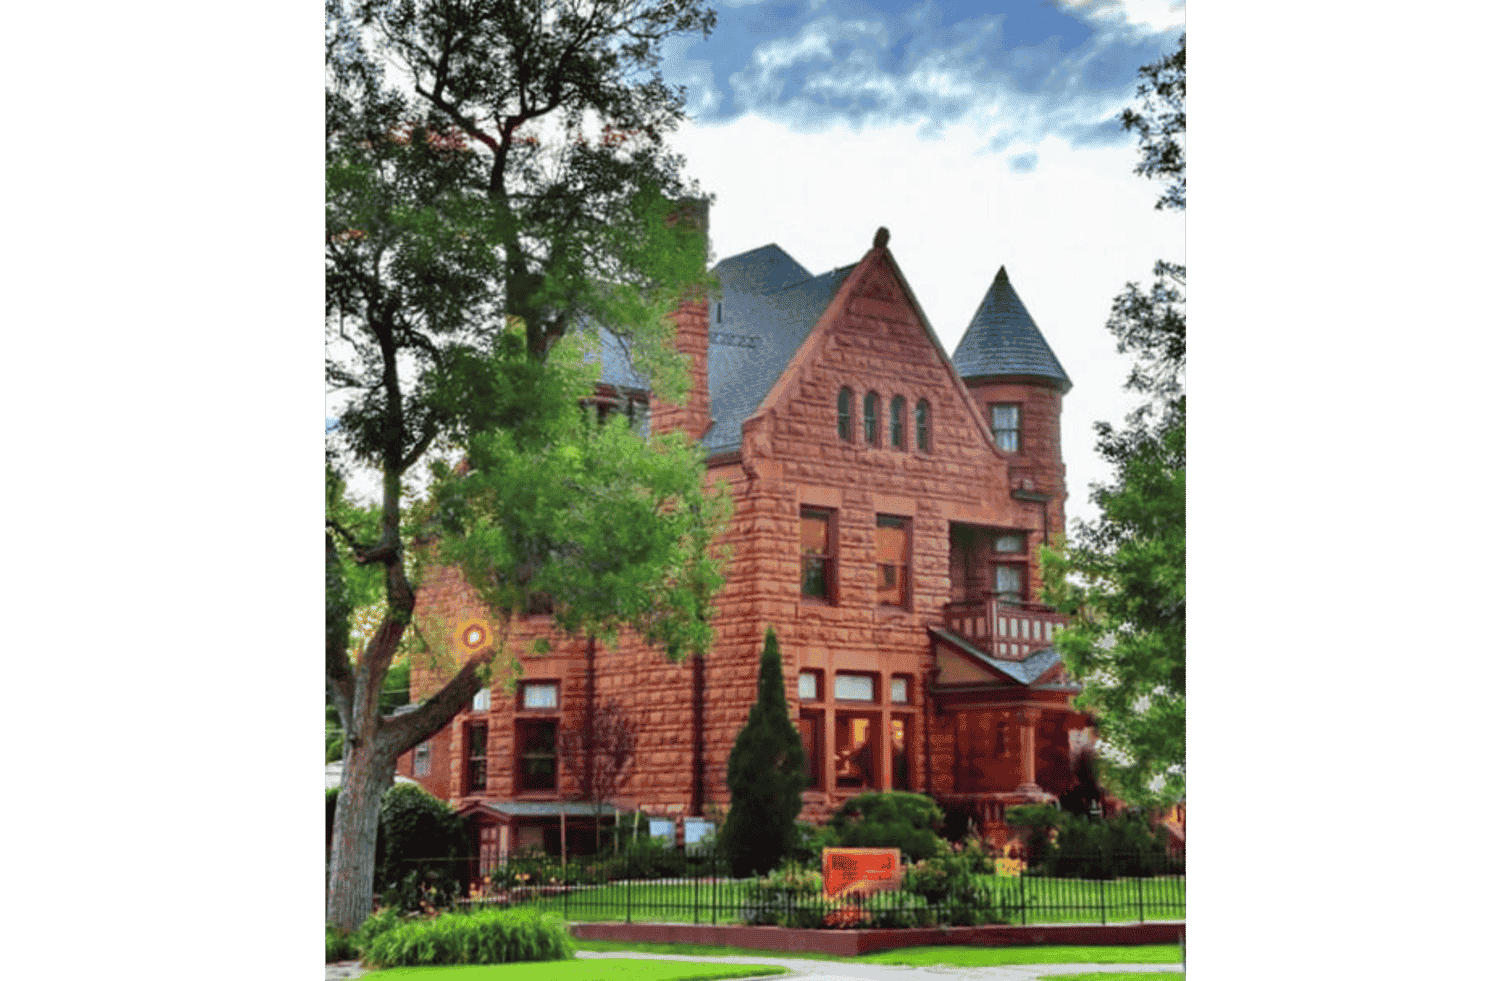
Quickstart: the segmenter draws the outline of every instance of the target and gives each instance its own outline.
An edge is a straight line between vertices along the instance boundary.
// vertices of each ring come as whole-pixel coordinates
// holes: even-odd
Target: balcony
[[[1041,604],[1011,602],[992,596],[984,599],[944,604],[943,615],[946,628],[963,637],[996,659],[1007,660],[1022,660],[1034,651],[1050,645],[1055,630],[1067,624],[1068,618]]]

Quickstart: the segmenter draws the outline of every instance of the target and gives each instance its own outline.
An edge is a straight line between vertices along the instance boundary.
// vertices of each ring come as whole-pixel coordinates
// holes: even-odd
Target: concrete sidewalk
[[[799,978],[808,981],[848,981],[853,978],[871,981],[1039,981],[1051,975],[1107,972],[1125,974],[1145,972],[1182,971],[1181,964],[1040,964],[985,967],[962,967],[940,966],[916,967],[874,964],[859,964],[772,956],[736,957],[717,957],[621,952],[601,952],[579,951],[578,959],[635,959],[738,964],[769,964],[787,967]],[[326,965],[325,981],[356,978],[369,972],[352,960]]]

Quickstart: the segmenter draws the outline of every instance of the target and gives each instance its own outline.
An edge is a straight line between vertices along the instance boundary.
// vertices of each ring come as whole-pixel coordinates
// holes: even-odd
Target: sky
[[[859,260],[882,225],[891,231],[890,247],[943,346],[951,356],[1001,265],[1074,384],[1063,403],[1062,434],[1070,519],[1098,517],[1087,490],[1112,476],[1093,451],[1095,421],[1118,422],[1140,399],[1121,390],[1131,364],[1104,328],[1112,300],[1129,281],[1147,283],[1155,260],[1185,261],[1185,219],[1154,207],[1161,185],[1133,174],[1139,151],[1118,116],[1133,100],[1140,67],[1173,51],[1183,30],[1182,3],[1008,0],[988,3],[824,0],[728,0],[715,6],[719,19],[712,34],[675,37],[664,46],[663,75],[686,91],[690,122],[667,138],[702,191],[714,196],[709,232],[715,260],[775,242],[815,275]],[[374,501],[380,484],[373,471],[354,475],[350,493]]]

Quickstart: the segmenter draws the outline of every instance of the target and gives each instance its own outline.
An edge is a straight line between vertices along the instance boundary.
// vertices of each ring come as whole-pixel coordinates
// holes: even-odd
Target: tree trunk
[[[346,736],[342,781],[335,812],[332,853],[330,861],[326,918],[328,922],[348,931],[356,929],[372,912],[376,842],[380,806],[383,794],[393,784],[396,762],[395,754],[377,754],[376,740],[367,738],[356,741]]]

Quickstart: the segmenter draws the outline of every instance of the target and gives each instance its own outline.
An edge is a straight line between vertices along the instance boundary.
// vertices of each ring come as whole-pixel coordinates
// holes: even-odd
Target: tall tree
[[[759,672],[757,700],[732,748],[727,765],[727,781],[731,794],[731,807],[719,838],[736,878],[761,873],[774,869],[796,842],[796,818],[802,807],[801,793],[806,785],[805,756],[799,732],[789,716],[779,643],[773,628],[767,628]]]
[[[381,475],[380,501],[370,522],[355,521],[342,495],[331,495],[325,539],[325,661],[328,690],[346,734],[329,878],[327,919],[351,930],[370,913],[380,793],[392,782],[396,757],[443,727],[489,680],[511,616],[534,590],[553,594],[561,627],[609,638],[630,626],[677,657],[707,648],[709,601],[720,580],[708,550],[719,509],[702,491],[702,455],[679,439],[643,441],[620,425],[585,425],[577,401],[592,391],[581,346],[565,343],[573,325],[601,322],[626,338],[657,393],[671,398],[685,390],[685,373],[672,351],[669,313],[685,293],[707,287],[705,234],[676,203],[697,194],[661,141],[684,115],[682,94],[664,85],[657,67],[661,43],[674,34],[710,29],[714,16],[695,0],[622,3],[473,3],[448,0],[327,0],[325,282],[329,387],[349,397],[328,437],[336,459],[372,465]],[[421,561],[428,558],[460,567],[489,606],[494,635],[469,651],[436,626],[420,639],[429,656],[451,658],[453,678],[414,712],[384,717],[378,703],[385,678],[412,625]],[[442,536],[426,556],[401,516],[412,473],[437,451],[461,449],[470,465],[463,477],[441,466],[420,518]],[[378,581],[386,613],[357,657],[349,657],[350,620],[371,577]]]
[[[1143,805],[1183,799],[1186,785],[1186,392],[1186,269],[1181,264],[1158,262],[1149,292],[1131,282],[1115,300],[1107,326],[1121,351],[1137,357],[1125,387],[1146,396],[1119,430],[1104,422],[1096,423],[1097,450],[1115,468],[1112,482],[1090,489],[1101,516],[1094,524],[1076,524],[1071,544],[1042,552],[1046,601],[1073,617],[1068,628],[1055,635],[1055,644],[1070,670],[1085,686],[1076,703],[1094,712],[1102,740],[1098,760],[1112,791]],[[1136,173],[1168,182],[1156,207],[1180,212],[1186,209],[1186,35],[1175,52],[1141,69],[1140,109],[1125,110],[1123,126],[1139,135],[1142,159]]]

